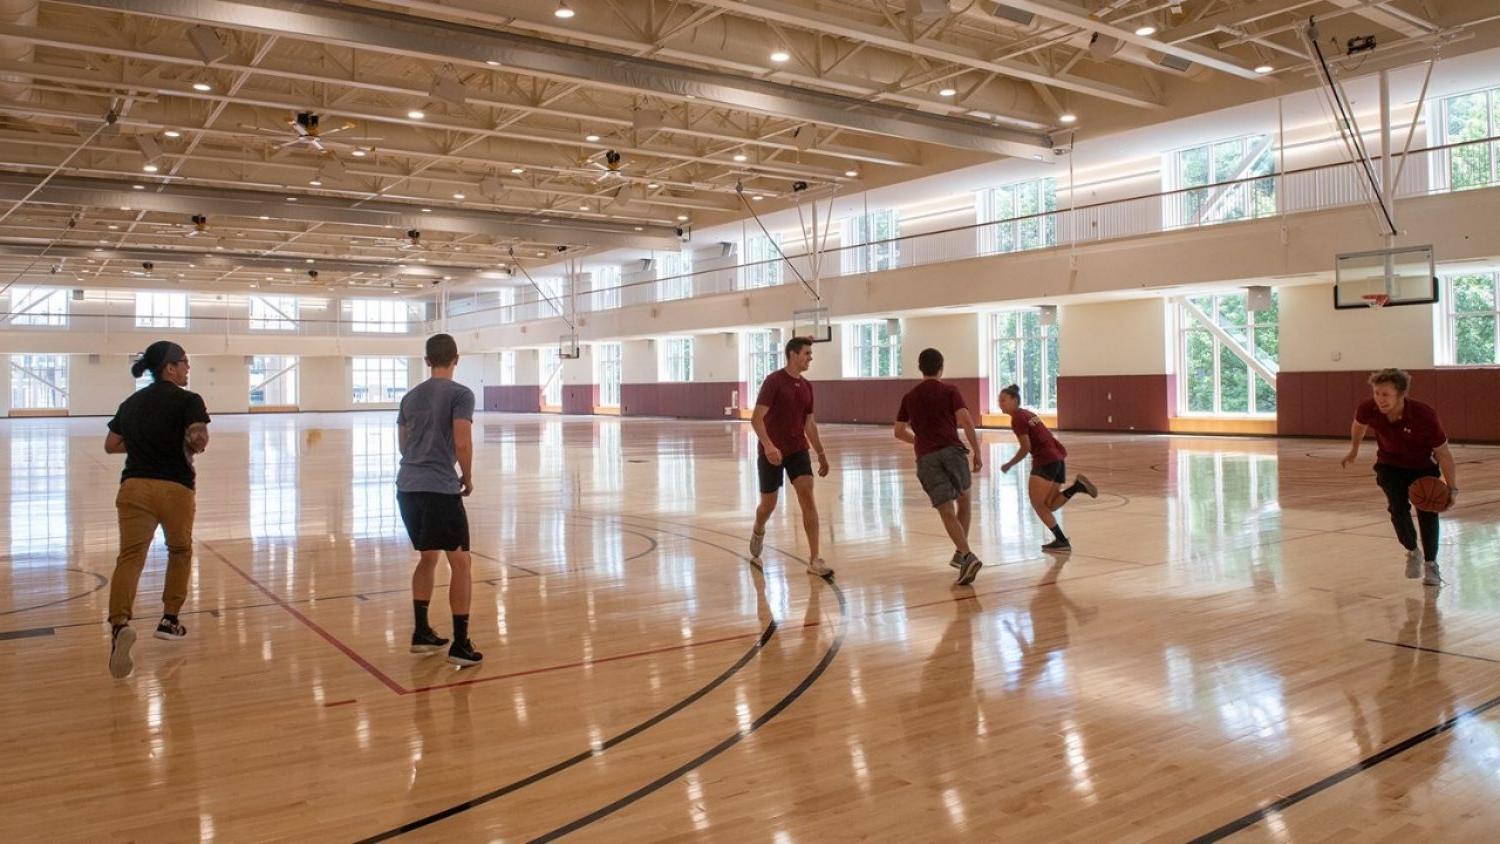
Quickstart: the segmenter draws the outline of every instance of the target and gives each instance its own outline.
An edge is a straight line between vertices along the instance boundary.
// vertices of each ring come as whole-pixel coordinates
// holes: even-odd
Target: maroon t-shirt
[[[789,375],[785,369],[780,369],[768,376],[762,384],[755,405],[769,408],[764,421],[767,433],[771,441],[785,456],[808,450],[809,446],[805,431],[806,418],[813,413],[814,405],[813,391],[810,383],[806,379]],[[764,449],[758,446],[759,453],[763,453]]]
[[[925,379],[904,396],[896,420],[909,423],[915,435],[915,453],[918,458],[951,446],[961,447],[955,413],[967,408],[960,392],[956,387],[935,379]]]
[[[1409,399],[1405,400],[1401,418],[1393,422],[1376,405],[1374,399],[1366,399],[1356,408],[1355,421],[1370,428],[1377,438],[1377,463],[1411,469],[1425,468],[1434,462],[1433,450],[1447,442],[1447,436],[1434,409],[1425,403]]]
[[[1066,450],[1036,414],[1024,409],[1019,408],[1011,416],[1011,427],[1016,436],[1025,435],[1030,438],[1031,452],[1034,465],[1043,465],[1064,460],[1067,454]]]

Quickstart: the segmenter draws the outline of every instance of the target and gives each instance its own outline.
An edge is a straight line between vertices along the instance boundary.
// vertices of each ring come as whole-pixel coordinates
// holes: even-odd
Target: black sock
[[[1075,484],[1062,491],[1061,493],[1065,499],[1071,499],[1079,491],[1075,482]]]
[[[453,616],[454,632],[453,644],[462,645],[468,641],[468,636],[467,632],[469,617],[467,614],[461,615],[456,614]]]
[[[176,614],[164,613],[162,617],[163,620],[168,622],[174,624],[178,623],[178,618]]]
[[[1066,542],[1067,538],[1062,529],[1060,523],[1050,528],[1056,540]]]
[[[428,619],[428,608],[431,601],[423,600],[414,600],[413,605],[415,620],[415,627],[417,631],[431,630]]]

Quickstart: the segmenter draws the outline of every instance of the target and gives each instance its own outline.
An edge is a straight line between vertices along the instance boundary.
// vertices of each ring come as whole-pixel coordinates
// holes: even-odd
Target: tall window
[[[977,193],[978,250],[982,256],[1054,246],[1057,242],[1056,179],[1048,177],[982,190]]]
[[[562,403],[563,384],[562,361],[560,348],[554,346],[541,349],[541,373],[543,380],[543,404],[549,407],[559,407]]]
[[[407,302],[399,300],[375,299],[354,299],[350,301],[352,326],[354,332],[367,333],[405,333],[409,330],[410,314],[410,307]]]
[[[1268,216],[1277,213],[1272,138],[1267,135],[1252,135],[1187,148],[1166,154],[1163,169],[1164,177],[1163,220],[1167,227],[1195,226]]]
[[[848,217],[843,221],[842,232],[841,267],[843,274],[884,271],[897,268],[901,243],[894,239],[899,237],[899,215],[895,209],[883,209],[866,214]]]
[[[1276,410],[1275,384],[1247,361],[1252,359],[1274,376],[1277,369],[1279,353],[1278,298],[1273,291],[1271,309],[1257,313],[1249,311],[1245,293],[1196,296],[1179,305],[1179,406],[1191,414],[1273,414]],[[1208,321],[1223,331],[1223,338],[1208,327]]]
[[[744,261],[745,265],[742,269],[742,287],[748,289],[780,285],[783,281],[784,261],[779,250],[780,236],[775,234],[774,240],[762,234],[752,234],[746,241]]]
[[[249,403],[251,407],[264,406],[276,407],[283,406],[296,406],[298,401],[298,359],[294,356],[255,356],[251,358]]]
[[[593,310],[607,310],[621,307],[621,269],[619,265],[603,265],[593,269],[591,273],[591,305]]]
[[[516,351],[501,351],[499,360],[500,368],[499,376],[501,385],[508,386],[517,384]]]
[[[1500,136],[1500,88],[1443,98],[1437,116],[1439,132],[1435,133],[1442,144],[1453,144]],[[1445,151],[1434,158],[1434,184],[1460,190],[1500,183],[1500,142],[1470,144]]]
[[[848,364],[846,371],[851,377],[895,377],[901,374],[901,336],[898,320],[876,320],[872,321],[851,323],[846,327]]]
[[[656,269],[656,276],[660,280],[657,285],[659,301],[691,298],[694,294],[694,283],[691,254],[684,251],[660,253],[657,258]]]
[[[11,408],[16,409],[66,409],[68,405],[69,356],[65,355],[33,354],[10,355],[11,395]]]
[[[694,340],[690,337],[673,337],[661,340],[661,372],[659,380],[663,382],[689,382],[693,380],[693,358]]]
[[[299,312],[299,299],[294,296],[272,296],[254,295],[249,298],[249,329],[259,331],[286,331],[295,330]]]
[[[746,353],[747,395],[746,407],[751,405],[761,385],[768,376],[783,366],[783,355],[779,329],[747,331],[744,336]]]
[[[1497,320],[1500,316],[1497,294],[1498,273],[1472,273],[1459,276],[1448,277],[1443,280],[1446,287],[1444,346],[1441,356],[1442,363],[1458,365],[1492,365],[1500,362],[1500,336],[1497,332]]]
[[[604,343],[595,347],[595,364],[597,368],[597,382],[599,386],[600,405],[606,407],[619,407],[622,378],[622,343]]]
[[[352,365],[353,403],[397,403],[410,387],[410,361],[403,357],[361,357],[353,357]]]
[[[139,328],[187,328],[188,298],[186,293],[138,292],[135,295],[135,325]]]
[[[68,291],[58,288],[12,286],[9,292],[11,324],[21,326],[36,326],[59,327],[68,325]]]
[[[1022,406],[1041,411],[1056,411],[1059,346],[1058,325],[1042,325],[1039,311],[1027,310],[993,313],[990,320],[992,394],[997,395],[1000,388],[1013,383],[1020,387]]]
[[[497,299],[501,323],[509,323],[516,321],[516,312],[517,290],[513,287],[502,287],[497,292]]]

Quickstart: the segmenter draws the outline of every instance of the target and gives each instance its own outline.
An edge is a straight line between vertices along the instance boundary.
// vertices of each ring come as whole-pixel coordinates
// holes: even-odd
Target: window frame
[[[673,301],[691,298],[695,295],[695,278],[693,274],[693,263],[691,254],[684,251],[673,252],[668,251],[659,254],[655,259],[656,297],[658,302]]]
[[[300,298],[296,296],[255,294],[248,297],[248,328],[252,331],[283,332],[297,331],[300,315]]]
[[[349,300],[351,330],[355,333],[400,334],[410,333],[412,320],[410,303],[402,299],[386,299],[354,298]]]
[[[7,293],[10,315],[9,326],[58,328],[69,326],[70,317],[70,295],[67,289],[41,286],[13,285]]]
[[[898,328],[894,334],[889,331],[890,319],[856,321],[845,324],[845,368],[847,377],[858,378],[900,378],[902,371],[902,327],[899,320],[895,320]],[[885,358],[886,366],[881,365],[882,350],[889,351]]]
[[[31,410],[36,411],[65,410],[69,409],[71,362],[69,354],[35,353],[17,353],[10,355],[10,406],[12,410]],[[18,400],[18,396],[35,396],[45,394],[61,403],[31,403],[29,399]],[[47,382],[41,376],[51,372],[52,380]],[[17,389],[24,391],[18,395]]]
[[[399,356],[379,355],[363,355],[351,357],[351,404],[356,405],[399,403],[403,395],[411,389],[411,366],[409,358]],[[371,399],[370,392],[372,386],[378,391],[378,395]],[[362,374],[365,397],[360,397]],[[398,385],[401,389],[392,396],[392,392]]]
[[[1500,272],[1464,272],[1440,275],[1443,304],[1440,337],[1439,366],[1449,367],[1470,366],[1491,366],[1500,364],[1500,297]],[[1492,340],[1489,360],[1476,362],[1459,362],[1458,336],[1459,319],[1474,319],[1487,316],[1490,320]],[[1455,282],[1472,278],[1487,279],[1490,284],[1491,307],[1484,310],[1459,311],[1459,298],[1454,289]]]
[[[1452,136],[1449,131],[1451,108],[1456,101],[1481,94],[1485,97],[1486,128],[1482,138],[1493,138],[1500,134],[1500,87],[1490,87],[1450,94],[1439,99],[1437,106],[1429,112],[1434,123],[1429,124],[1441,145],[1462,144],[1477,140]],[[1489,162],[1489,178],[1482,182],[1454,186],[1455,153],[1475,147],[1471,142],[1468,147],[1444,149],[1433,158],[1431,169],[1432,185],[1440,192],[1467,190],[1500,185],[1500,141],[1492,141],[1482,145]]]
[[[1055,321],[1051,326],[1041,323],[1041,310],[1034,308],[995,310],[987,314],[986,327],[989,340],[989,370],[992,387],[988,400],[993,411],[999,412],[998,390],[1013,383],[1021,386],[1022,405],[1040,413],[1055,414],[1057,410],[1058,361],[1054,357],[1054,346],[1060,347],[1060,327]],[[1017,369],[1013,376],[1000,373],[1000,351],[1004,345],[1013,345]],[[1037,343],[1037,348],[1031,351],[1038,359],[1039,384],[1031,385],[1026,366],[1029,343]],[[1015,330],[1002,337],[1000,324],[1006,317],[1014,317]],[[1037,331],[1036,337],[1028,336],[1029,320],[1034,320]]]
[[[660,351],[658,383],[689,383],[693,381],[694,374],[693,357],[695,349],[694,336],[664,337],[660,342]]]
[[[623,381],[623,342],[606,342],[595,345],[594,358],[601,407],[617,408],[621,406],[621,397]]]
[[[841,221],[840,268],[843,275],[888,271],[897,268],[900,262],[900,215],[898,209],[886,208],[848,216]]]
[[[1163,153],[1162,174],[1162,226],[1167,230],[1201,227],[1275,216],[1280,212],[1281,199],[1277,183],[1275,137],[1267,133],[1253,133],[1205,141]],[[1230,144],[1239,144],[1236,172],[1244,174],[1227,179],[1217,178],[1220,149]],[[1187,156],[1199,153],[1204,155],[1204,183],[1189,185],[1183,170]],[[1224,210],[1231,193],[1238,194],[1241,214],[1231,214]],[[1256,200],[1259,191],[1268,191],[1271,202],[1270,209],[1260,210]],[[1261,142],[1266,146],[1250,163],[1243,160]],[[1202,214],[1201,210],[1210,199],[1209,214]]]
[[[1223,357],[1227,348],[1208,328],[1199,326],[1182,302],[1174,302],[1175,340],[1174,359],[1177,375],[1177,417],[1275,419],[1280,394],[1274,384],[1267,385],[1257,372],[1246,364],[1247,390],[1247,410],[1224,410],[1224,388]],[[1272,293],[1276,316],[1273,322],[1248,309],[1248,293],[1204,293],[1184,298],[1191,300],[1210,298],[1213,310],[1206,313],[1219,327],[1227,332],[1243,329],[1253,355],[1256,348],[1257,331],[1275,329],[1277,337],[1277,359],[1279,363],[1279,297],[1274,289]],[[1206,335],[1211,344],[1213,365],[1212,388],[1213,410],[1195,410],[1191,408],[1192,380],[1188,345],[1192,334]],[[1245,299],[1245,325],[1226,324],[1219,319],[1221,300]],[[1271,389],[1272,410],[1256,410],[1258,393],[1264,389]]]
[[[550,346],[540,349],[539,354],[541,385],[541,403],[545,408],[560,408],[563,400],[563,363],[560,346]]]
[[[189,310],[188,294],[180,292],[160,291],[134,291],[135,328],[184,329],[188,328]]]
[[[300,400],[300,356],[292,355],[252,355],[248,368],[250,380],[248,396],[248,407],[298,407]],[[276,388],[284,399],[290,383],[290,401],[269,402],[263,389],[259,403],[255,399],[255,392],[273,381],[282,379],[291,379],[281,381],[281,385]],[[262,374],[273,372],[273,367],[277,374],[263,380],[258,384],[254,381],[257,371],[257,366]],[[269,361],[292,361],[288,364],[270,364]]]
[[[1024,180],[986,188],[976,192],[976,248],[980,256],[1012,253],[1056,246],[1058,241],[1057,178],[1048,176]],[[1023,214],[1017,213],[1024,190],[1038,211]],[[1035,225],[1035,240],[1028,246],[1028,236]]]
[[[764,233],[752,233],[745,241],[745,252],[740,274],[741,289],[757,289],[778,286],[784,283],[785,262],[782,258],[781,244],[782,240],[780,233],[774,233],[768,238]]]
[[[742,341],[745,352],[744,362],[747,388],[743,406],[752,407],[760,387],[767,377],[784,367],[783,359],[784,355],[780,327],[767,329],[752,329],[744,332]]]

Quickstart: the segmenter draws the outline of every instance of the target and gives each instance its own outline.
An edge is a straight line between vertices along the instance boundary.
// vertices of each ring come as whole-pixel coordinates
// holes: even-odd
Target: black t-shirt
[[[194,488],[195,472],[186,442],[187,429],[191,424],[211,422],[202,397],[167,381],[157,381],[135,393],[124,401],[108,424],[110,431],[124,438],[127,454],[122,479],[139,478],[171,481]]]

